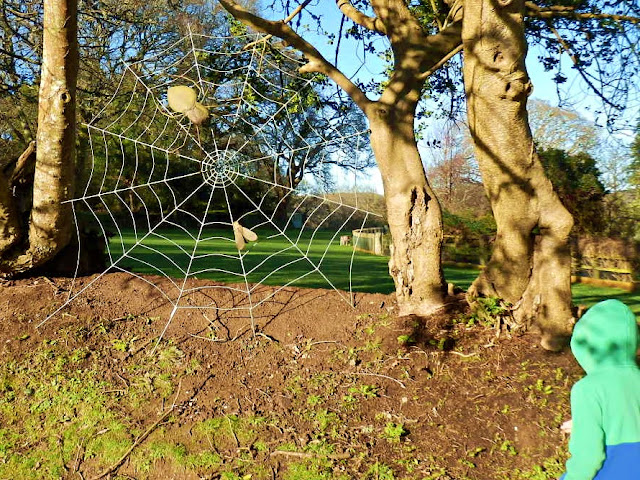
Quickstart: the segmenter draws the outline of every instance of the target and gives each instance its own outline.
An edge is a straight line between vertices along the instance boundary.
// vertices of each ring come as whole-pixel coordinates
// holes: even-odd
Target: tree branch
[[[371,17],[365,14],[356,8],[347,0],[336,0],[336,4],[343,15],[351,20],[355,23],[371,31],[386,35],[386,28],[379,18],[375,17]]]
[[[31,141],[25,150],[18,159],[9,180],[9,185],[12,186],[22,179],[27,179],[33,175],[35,168],[35,163],[36,157],[35,153],[36,143],[35,141]]]
[[[296,17],[312,0],[304,0],[294,11],[283,20],[284,23],[288,23]],[[274,36],[270,34],[262,38],[248,44],[243,47],[243,50],[247,50],[257,44],[261,42],[266,42]]]
[[[38,62],[26,57],[6,50],[1,47],[0,48],[0,53],[8,56],[18,60],[33,64],[38,64]]]
[[[574,7],[562,6],[554,6],[542,8],[533,2],[527,1],[525,4],[527,11],[527,15],[531,17],[542,18],[554,18],[561,17],[583,21],[595,19],[608,19],[623,22],[627,22],[635,24],[640,23],[640,18],[626,15],[621,15],[601,13],[584,13],[575,11]]]
[[[459,52],[462,46],[462,40],[461,36],[462,30],[462,20],[458,19],[437,34],[428,36],[423,46],[428,52],[421,66],[421,71],[420,78],[425,79],[438,69]]]
[[[574,64],[576,69],[583,79],[598,97],[605,103],[614,108],[620,108],[619,106],[613,103],[599,90],[596,87],[580,66],[579,60],[569,45],[560,34],[557,29],[550,25],[549,26],[550,29],[555,36],[562,47],[567,53]]]
[[[367,98],[363,91],[359,88],[337,68],[323,57],[321,53],[312,45],[301,37],[283,21],[269,21],[250,12],[236,3],[232,0],[220,0],[220,4],[236,19],[257,30],[280,38],[304,54],[308,58],[308,63],[299,69],[300,73],[318,72],[326,75],[342,88],[364,112],[373,102]]]
[[[463,47],[462,42],[460,44],[431,67],[422,73],[420,74],[420,78],[426,79],[427,78],[440,68],[453,57],[457,54],[462,51]]]

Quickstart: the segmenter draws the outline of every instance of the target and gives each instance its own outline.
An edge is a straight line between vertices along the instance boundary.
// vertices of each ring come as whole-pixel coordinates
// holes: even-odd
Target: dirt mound
[[[567,444],[558,427],[569,415],[569,388],[582,373],[569,353],[553,354],[543,351],[531,337],[496,338],[495,329],[471,316],[460,302],[454,312],[431,319],[396,318],[393,297],[376,294],[344,294],[334,291],[260,287],[251,301],[261,305],[249,316],[245,296],[218,289],[207,290],[206,302],[219,310],[180,309],[167,329],[172,306],[152,284],[169,280],[108,273],[41,327],[35,327],[66,301],[72,280],[36,278],[5,282],[0,288],[0,343],[5,364],[0,372],[0,478],[91,478],[102,472],[113,478],[335,479],[552,479],[560,474]],[[76,280],[75,291],[91,283],[93,277]],[[204,305],[204,298],[191,298],[193,306]]]

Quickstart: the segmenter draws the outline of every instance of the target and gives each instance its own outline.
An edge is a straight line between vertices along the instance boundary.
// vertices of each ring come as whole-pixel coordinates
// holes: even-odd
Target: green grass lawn
[[[143,274],[161,274],[180,279],[186,276],[208,279],[226,283],[244,283],[244,272],[248,282],[272,285],[292,285],[311,288],[335,288],[347,290],[351,289],[356,292],[389,293],[395,289],[388,273],[388,258],[352,251],[351,246],[339,246],[340,233],[328,231],[302,232],[292,229],[284,232],[262,229],[256,231],[259,237],[257,242],[251,243],[240,257],[234,243],[232,229],[181,230],[177,229],[158,229],[145,237],[140,231],[137,236],[132,230],[123,231],[110,239],[110,251],[114,262],[121,257],[124,251],[128,255],[117,262],[117,266]],[[640,315],[640,292],[629,293],[622,290],[575,283],[572,288],[574,302],[589,306],[605,298],[617,298],[629,305],[636,315]],[[479,271],[473,269],[446,266],[445,271],[446,280],[466,290]],[[196,255],[192,254],[197,243]]]

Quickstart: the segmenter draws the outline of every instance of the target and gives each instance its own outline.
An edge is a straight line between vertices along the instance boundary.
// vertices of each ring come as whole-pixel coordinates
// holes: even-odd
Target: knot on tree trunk
[[[505,84],[504,85],[504,92],[500,97],[504,99],[520,101],[532,94],[533,86],[527,74],[522,72],[514,72],[516,73],[509,74],[504,77]]]

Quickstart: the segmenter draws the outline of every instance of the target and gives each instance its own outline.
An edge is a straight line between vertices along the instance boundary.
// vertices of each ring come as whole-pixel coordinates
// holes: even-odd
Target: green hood
[[[633,312],[624,304],[617,300],[606,300],[591,307],[575,326],[571,341],[571,349],[578,362],[587,373],[605,367],[628,365],[636,365],[636,354],[638,343],[638,327]]]

